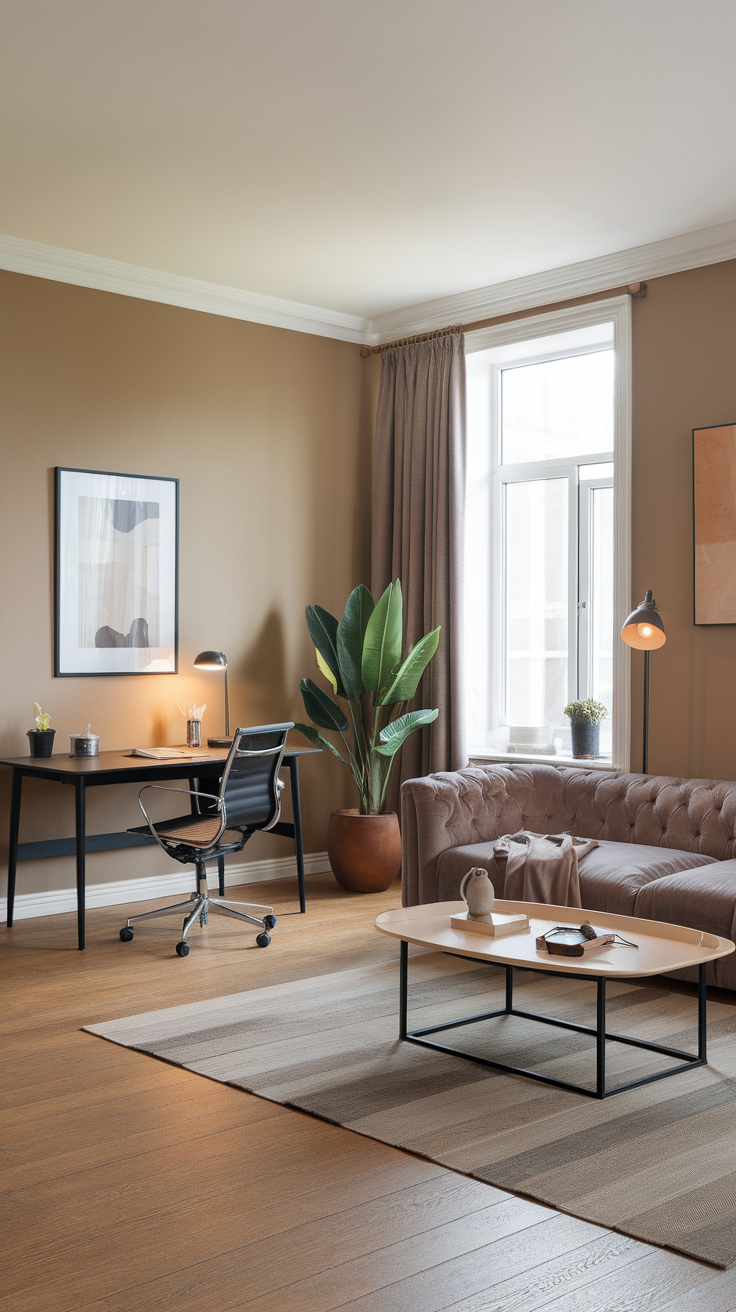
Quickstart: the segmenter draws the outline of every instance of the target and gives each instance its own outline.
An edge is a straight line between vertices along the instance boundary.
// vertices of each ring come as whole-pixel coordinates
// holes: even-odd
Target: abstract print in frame
[[[56,539],[55,676],[63,676],[177,673],[178,651],[178,479],[128,475],[56,467]]]
[[[694,624],[699,625],[736,624],[736,423],[693,430],[694,610]]]

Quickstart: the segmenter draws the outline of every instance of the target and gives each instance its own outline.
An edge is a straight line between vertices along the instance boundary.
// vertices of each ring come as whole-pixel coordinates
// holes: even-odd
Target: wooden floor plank
[[[680,1295],[659,1305],[657,1312],[736,1312],[736,1267],[726,1272],[717,1274],[691,1291]]]
[[[49,917],[0,928],[0,1036],[7,1072],[0,1091],[0,1209],[5,1243],[0,1258],[0,1308],[5,1312],[134,1312],[163,1307],[202,1312],[247,1305],[257,1312],[316,1312],[354,1303],[357,1309],[438,1309],[504,1286],[511,1311],[544,1287],[551,1299],[597,1283],[597,1277],[637,1266],[650,1271],[657,1296],[666,1288],[663,1263],[645,1268],[641,1246],[379,1143],[80,1032],[81,1025],[397,958],[395,945],[372,929],[376,912],[399,904],[398,886],[383,895],[348,895],[328,876],[311,876],[308,883],[308,915],[295,915],[292,887],[279,883],[230,892],[275,905],[279,918],[271,949],[259,951],[235,922],[221,921],[194,937],[189,958],[176,958],[173,923],[154,922],[123,945],[117,933],[126,916],[155,905],[103,908],[88,915],[88,950],[76,952],[74,916]],[[684,1289],[706,1268],[672,1256]]]
[[[528,1262],[521,1274],[509,1276],[504,1268],[494,1261],[492,1285],[484,1283],[487,1272],[485,1264],[474,1272],[436,1268],[357,1300],[352,1306],[355,1312],[390,1312],[399,1307],[404,1312],[531,1312],[548,1307],[550,1300],[566,1297],[601,1277],[615,1280],[619,1270],[652,1249],[623,1235],[608,1233],[578,1245],[579,1234],[574,1230],[570,1237],[574,1246],[551,1259],[535,1263],[537,1230],[528,1235],[530,1246]],[[474,1292],[457,1300],[458,1284],[467,1285],[468,1275],[481,1286]]]

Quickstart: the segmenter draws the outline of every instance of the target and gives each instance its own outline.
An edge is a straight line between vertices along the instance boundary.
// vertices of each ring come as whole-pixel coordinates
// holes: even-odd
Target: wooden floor
[[[127,914],[156,905],[98,910],[88,915],[88,949],[76,951],[74,916],[27,920],[0,930],[2,1080],[0,1312],[141,1312],[145,1309],[210,1312],[247,1306],[253,1312],[321,1312],[349,1305],[356,1312],[529,1312],[542,1307],[548,1312],[732,1312],[736,1307],[736,1271],[724,1274],[542,1207],[365,1138],[84,1034],[83,1024],[396,957],[395,944],[371,929],[377,911],[398,903],[398,891],[376,896],[345,895],[329,876],[311,876],[308,881],[308,914],[283,914],[268,950],[257,950],[251,932],[219,919],[204,932],[194,932],[189,958],[175,957],[178,921],[158,921],[138,930],[132,944],[120,944],[117,933]],[[293,912],[296,904],[290,882],[229,891]]]

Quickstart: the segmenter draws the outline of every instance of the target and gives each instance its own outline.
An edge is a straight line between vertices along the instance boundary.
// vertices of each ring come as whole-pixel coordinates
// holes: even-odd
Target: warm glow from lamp
[[[663,622],[656,607],[651,591],[647,591],[644,601],[628,616],[621,630],[621,637],[626,644],[633,648],[647,651],[659,648],[667,641]]]

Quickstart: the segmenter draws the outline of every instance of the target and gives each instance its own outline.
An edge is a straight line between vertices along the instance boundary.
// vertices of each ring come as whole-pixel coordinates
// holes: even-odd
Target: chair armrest
[[[142,795],[145,791],[152,790],[165,791],[172,793],[194,797],[204,797],[217,802],[217,810],[221,812],[222,818],[219,832],[213,842],[218,842],[223,833],[227,827],[226,820],[226,807],[224,802],[219,796],[206,793],[200,790],[175,788],[156,784],[149,784],[140,789],[138,796],[138,804],[153,837],[162,850],[166,850],[166,845],[156,831],[154,823],[151,819],[142,801]]]

